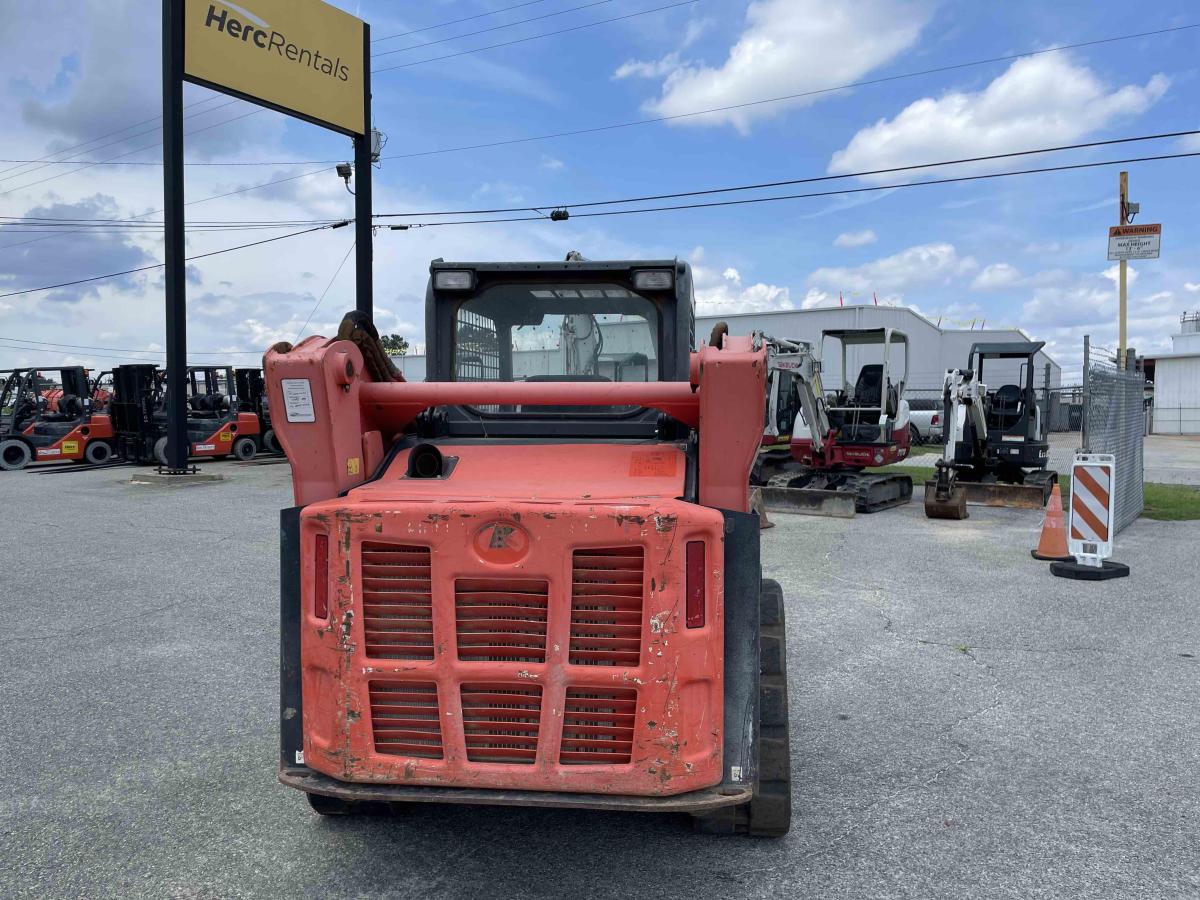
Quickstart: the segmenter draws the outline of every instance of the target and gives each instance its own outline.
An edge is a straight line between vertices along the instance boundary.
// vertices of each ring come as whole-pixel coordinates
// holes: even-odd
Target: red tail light
[[[936,414],[931,417],[931,425],[938,425],[940,421],[939,415]]]
[[[705,546],[703,541],[689,541],[686,547],[686,624],[688,628],[704,627],[705,622],[706,585],[705,574]]]
[[[329,615],[328,585],[329,581],[329,539],[327,534],[316,534],[314,541],[314,561],[313,614],[316,618],[327,620]]]

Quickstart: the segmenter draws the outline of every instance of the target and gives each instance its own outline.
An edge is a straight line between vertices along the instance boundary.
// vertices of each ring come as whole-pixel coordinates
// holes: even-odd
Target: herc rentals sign
[[[364,70],[368,63],[362,21],[320,0],[242,0],[237,4],[223,0],[185,0],[184,77],[354,135],[365,133]]]

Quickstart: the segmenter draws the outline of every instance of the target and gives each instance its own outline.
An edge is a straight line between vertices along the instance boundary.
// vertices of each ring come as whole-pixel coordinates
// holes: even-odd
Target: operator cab
[[[590,261],[573,254],[562,263],[481,263],[433,262],[427,296],[427,333],[430,337],[427,380],[465,382],[647,382],[687,380],[694,325],[691,268],[679,260],[624,262]],[[661,412],[630,406],[523,405],[444,406],[423,417],[417,428],[427,437],[576,437],[653,439],[677,433]]]
[[[830,341],[837,345],[834,352],[840,357],[840,374],[843,384],[827,398],[830,423],[847,441],[867,443],[888,443],[900,432],[907,433],[907,404],[902,401],[909,363],[907,335],[893,328],[831,330],[822,334],[822,360],[830,360]],[[903,362],[898,376],[894,370],[894,358],[897,354]],[[857,374],[852,384],[849,377],[857,365]]]
[[[1035,356],[1044,346],[1044,342],[1009,342],[1005,343],[977,343],[971,346],[967,367],[980,385],[987,385],[989,377],[1011,378],[1015,374],[1017,380],[986,391],[984,415],[987,427],[985,439],[987,454],[993,464],[999,464],[1008,469],[1045,467],[1048,457],[1048,445],[1042,426],[1041,411],[1037,402],[1035,384]]]

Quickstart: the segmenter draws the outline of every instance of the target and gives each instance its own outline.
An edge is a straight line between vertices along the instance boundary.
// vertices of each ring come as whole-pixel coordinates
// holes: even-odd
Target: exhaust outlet
[[[437,447],[431,444],[426,443],[415,446],[409,456],[407,474],[408,478],[439,478],[443,476],[445,467],[445,461],[443,455]]]

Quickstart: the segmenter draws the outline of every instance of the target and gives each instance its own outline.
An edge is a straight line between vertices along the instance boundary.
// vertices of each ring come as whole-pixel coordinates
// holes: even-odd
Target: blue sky
[[[424,283],[429,259],[554,259],[574,248],[593,258],[682,256],[695,264],[702,313],[857,302],[906,303],[945,323],[1017,326],[1048,342],[1068,373],[1078,367],[1083,333],[1110,347],[1116,344],[1116,291],[1105,250],[1106,228],[1116,222],[1116,167],[971,183],[685,212],[377,233],[376,287],[380,326],[421,342]],[[1195,101],[1198,29],[975,66],[723,113],[508,146],[386,160],[375,174],[377,212],[542,206],[833,174],[1125,136],[1199,128]],[[806,0],[704,0],[565,34],[380,73],[375,80],[375,124],[388,135],[385,157],[675,115],[1068,44],[1200,22],[1200,8],[1181,0],[1153,4],[862,0],[836,5]],[[0,143],[3,158],[35,159],[158,114],[157,1],[19,0],[0,25],[5,67],[0,109],[9,127]],[[273,340],[292,339],[329,285],[311,328],[328,332],[353,301],[353,265],[332,279],[353,238],[347,228],[224,255],[195,264],[190,285],[190,346],[247,362]],[[74,361],[105,367],[130,354],[96,350],[35,351],[32,341],[157,352],[163,345],[161,277],[149,273],[81,287],[0,299],[0,366]],[[1130,335],[1139,350],[1166,348],[1181,311],[1200,307],[1200,264],[1196,256],[1197,160],[1130,165],[1131,197],[1143,205],[1138,221],[1164,223],[1163,258],[1132,265]],[[0,215],[122,219],[161,207],[161,175],[155,166],[25,167],[0,172]],[[156,234],[66,234],[35,241],[0,227],[0,294],[157,262],[163,249]],[[188,129],[225,122],[189,139],[189,159],[199,162],[285,162],[349,157],[347,140],[277,114],[240,104],[195,116]],[[612,0],[565,13],[588,0],[542,0],[516,9],[376,44],[388,64],[409,62],[651,9],[669,0]],[[352,215],[352,200],[331,170],[193,207],[190,220],[291,220]],[[414,4],[338,1],[384,36],[514,6],[515,0],[460,0]],[[189,200],[310,171],[281,164],[258,167],[196,166],[188,172]],[[956,173],[1200,150],[1200,140],[1185,138],[955,169]],[[155,143],[152,123],[73,156],[99,160]],[[192,235],[188,252],[201,253],[255,238],[236,232]],[[469,37],[454,36],[560,12],[552,17]],[[826,187],[879,185],[879,180],[851,178]],[[123,159],[154,162],[155,147]],[[204,101],[209,92],[188,87],[189,102]]]

